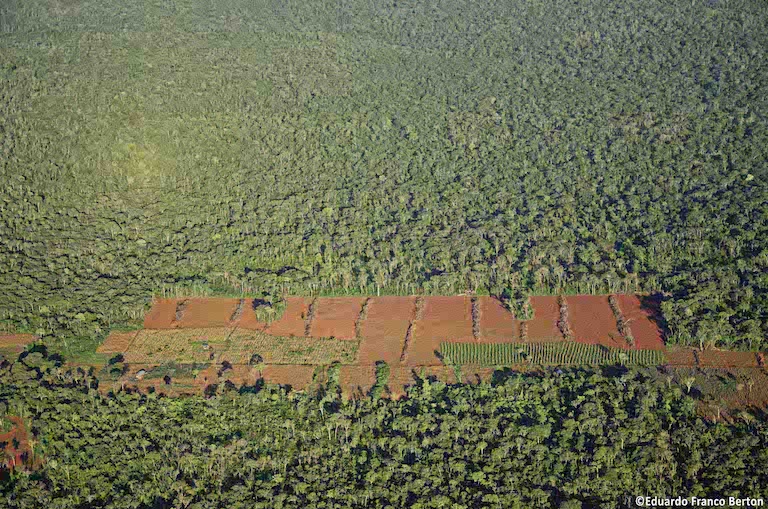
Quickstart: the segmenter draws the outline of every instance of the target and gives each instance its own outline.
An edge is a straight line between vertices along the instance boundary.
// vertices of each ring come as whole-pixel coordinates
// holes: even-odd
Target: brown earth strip
[[[414,317],[416,297],[387,297],[374,297],[368,301],[365,320],[360,324],[361,343],[359,348],[358,363],[364,365],[368,364],[372,365],[377,361],[384,361],[391,365],[399,363],[409,325]]]
[[[753,352],[723,351],[706,350],[698,352],[699,366],[704,367],[731,368],[729,367],[759,367],[757,354]]]
[[[407,360],[407,365],[439,365],[441,362],[434,352],[439,351],[440,341],[473,341],[471,307],[471,298],[466,296],[458,297],[425,297],[423,318],[415,322],[412,344],[408,347]]]
[[[173,328],[173,323],[175,319],[176,306],[177,304],[176,299],[156,299],[153,304],[150,310],[145,317],[144,324],[144,329],[168,329]]]
[[[0,416],[0,419],[5,418],[12,422],[14,426],[10,431],[0,434],[0,478],[2,478],[3,470],[13,470],[26,465],[33,467],[39,465],[39,461],[35,461],[32,457],[33,452],[29,446],[28,433],[21,417],[11,416],[4,417]]]
[[[309,305],[312,300],[301,297],[288,297],[286,300],[286,308],[280,319],[271,323],[264,331],[277,336],[305,336],[306,328],[306,321],[308,314],[308,309]]]
[[[232,317],[237,309],[240,301],[239,299],[225,298],[195,298],[187,300],[180,317],[176,322],[176,325],[181,328],[217,328],[229,326]]]
[[[338,339],[349,340],[356,340],[356,322],[366,298],[341,298],[327,298],[317,299],[310,309],[311,320],[308,321],[308,336],[317,337],[334,337]]]
[[[615,318],[606,295],[579,295],[577,296],[567,296],[566,300],[569,311],[569,317],[576,341],[588,344],[597,344],[617,348],[626,348],[629,346],[618,330]]]
[[[0,348],[18,347],[22,347],[32,343],[39,339],[38,336],[30,334],[0,334]]]
[[[534,314],[533,319],[526,321],[527,337],[527,342],[558,342],[563,341],[563,337],[559,330],[557,325],[560,313],[557,296],[531,296],[530,301]]]
[[[487,343],[512,342],[520,340],[520,321],[514,319],[514,315],[498,299],[487,296],[481,296],[477,298],[480,311],[479,332],[480,342]]]
[[[628,294],[616,295],[618,304],[635,340],[635,347],[639,349],[664,349],[663,335],[658,324],[661,320],[660,316],[660,312],[657,305],[651,298]]]
[[[114,332],[110,333],[103,343],[96,349],[96,353],[107,353],[112,354],[123,353],[127,351],[133,341],[141,331],[137,330],[136,331],[122,332]]]

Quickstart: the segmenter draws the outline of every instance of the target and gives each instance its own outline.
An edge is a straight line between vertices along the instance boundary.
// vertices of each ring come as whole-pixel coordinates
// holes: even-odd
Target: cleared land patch
[[[365,320],[360,324],[361,340],[358,358],[358,364],[373,364],[377,361],[384,361],[390,364],[398,363],[402,352],[405,339],[415,307],[416,297],[402,297],[386,296],[371,298],[367,307]]]
[[[408,347],[407,360],[407,365],[440,365],[440,361],[434,352],[439,350],[440,341],[454,340],[473,341],[472,320],[472,305],[470,297],[461,296],[457,297],[424,297],[424,309],[422,318],[414,323],[414,331],[412,344]]]
[[[176,327],[187,328],[214,328],[227,327],[236,311],[240,301],[239,299],[215,298],[208,299],[202,298],[194,298],[187,301],[182,315],[176,323]]]
[[[479,334],[479,338],[481,342],[502,342],[515,341],[520,339],[520,321],[515,319],[514,315],[496,298],[485,296],[478,296],[477,301],[480,309]]]
[[[656,304],[649,298],[631,294],[616,295],[618,303],[623,315],[626,320],[634,338],[636,347],[642,349],[664,349],[664,344],[663,336],[658,323],[660,314]]]
[[[345,340],[356,340],[355,326],[366,298],[342,298],[327,298],[317,299],[316,307],[309,332],[311,337],[332,337]]]
[[[35,342],[38,338],[37,336],[30,334],[0,334],[0,348],[7,348],[22,347]]]
[[[177,299],[155,299],[149,313],[145,316],[144,325],[145,329],[168,329],[173,328],[174,324],[177,304]]]
[[[141,331],[135,330],[137,331],[121,332],[112,332],[96,350],[97,353],[122,353],[126,352],[133,341],[139,334]]]
[[[286,308],[280,319],[271,323],[265,330],[266,333],[278,336],[292,336],[305,337],[306,321],[308,314],[310,304],[312,299],[300,297],[288,297],[286,300]]]
[[[130,363],[154,363],[158,364],[170,362],[182,363],[205,362],[212,361],[218,353],[226,349],[225,343],[233,330],[226,328],[208,328],[204,329],[141,330],[129,348],[124,354],[125,362]]]
[[[558,322],[560,315],[560,308],[557,296],[531,296],[530,301],[534,314],[534,318],[525,322],[527,341],[532,343],[539,342],[559,342],[564,339],[558,327]]]
[[[358,345],[356,341],[341,340],[332,338],[282,337],[275,337],[259,331],[237,329],[229,336],[227,348],[221,353],[220,361],[227,361],[233,364],[249,364],[255,355],[259,356],[264,364],[295,364],[306,365],[329,364],[335,361],[345,364],[353,363],[357,355]]]
[[[607,296],[586,295],[566,296],[569,319],[575,340],[580,343],[597,344],[618,348],[627,348],[627,343],[618,330],[616,318],[610,306]]]
[[[273,336],[257,330],[221,328],[200,329],[148,330],[139,331],[125,350],[121,350],[127,363],[154,364],[174,363],[183,364],[215,362],[220,363],[227,362],[231,364],[329,364],[335,361],[343,363],[351,363],[355,361],[359,344],[355,341],[349,341],[326,338],[284,337]]]

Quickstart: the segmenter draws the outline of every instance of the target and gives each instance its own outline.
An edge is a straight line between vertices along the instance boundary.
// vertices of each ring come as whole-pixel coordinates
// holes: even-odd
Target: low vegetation
[[[571,342],[555,343],[502,343],[488,344],[443,342],[440,346],[440,351],[446,363],[453,365],[472,364],[491,366],[508,366],[524,364],[545,365],[613,365],[618,364],[656,366],[664,363],[664,352],[655,350],[626,350],[595,345]]]

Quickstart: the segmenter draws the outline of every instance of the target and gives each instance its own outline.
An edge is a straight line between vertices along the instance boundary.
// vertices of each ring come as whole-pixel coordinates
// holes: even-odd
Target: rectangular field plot
[[[399,362],[408,328],[413,317],[415,308],[416,297],[403,297],[388,296],[372,298],[369,302],[366,313],[366,317],[361,326],[362,341],[359,350],[358,363],[362,365],[371,364],[381,360],[391,364]]]
[[[563,337],[558,328],[559,310],[558,298],[555,296],[534,296],[529,299],[534,312],[534,318],[525,322],[527,331],[527,340],[530,342],[556,342],[563,341]]]
[[[439,346],[442,341],[473,341],[471,309],[471,297],[425,297],[422,318],[415,321],[412,341],[407,350],[406,361],[408,365],[439,365],[440,361],[435,352],[439,350]]]
[[[305,321],[307,317],[309,304],[313,301],[311,299],[300,297],[288,297],[286,300],[286,308],[281,318],[276,321],[271,323],[264,331],[268,333],[277,336],[290,336],[305,337]]]
[[[265,365],[261,371],[261,375],[267,383],[285,385],[289,385],[295,390],[303,390],[310,386],[313,380],[314,370],[313,366],[291,365]]]
[[[345,364],[353,363],[357,357],[358,343],[354,341],[320,338],[294,337],[278,337],[269,335],[259,331],[238,329],[232,333],[229,338],[227,347],[218,359],[222,361],[227,361],[233,364],[244,364],[260,362],[267,364],[290,364],[305,365],[330,364],[335,361]]]
[[[589,295],[579,295],[575,296],[567,296],[566,300],[568,311],[568,316],[576,341],[589,344],[598,344],[620,348],[628,345],[617,329],[617,321],[610,306],[607,296]]]
[[[177,303],[176,299],[157,299],[154,302],[149,312],[145,317],[144,324],[144,328],[149,329],[168,329],[172,328],[174,323]]]
[[[112,332],[96,350],[97,353],[122,353],[127,351],[130,345],[140,332],[140,331],[119,332]]]
[[[264,330],[267,326],[267,324],[259,321],[254,308],[254,299],[241,299],[238,303],[235,312],[234,320],[229,325],[242,329],[251,329]]]
[[[339,298],[318,298],[316,302],[309,336],[316,337],[332,337],[338,339],[355,340],[355,325],[366,298],[353,298],[341,297]]]
[[[472,364],[492,366],[509,366],[517,364],[556,365],[613,365],[617,364],[634,365],[662,365],[665,361],[664,353],[658,350],[630,350],[613,348],[597,345],[569,342],[559,343],[509,343],[487,344],[455,343],[442,343],[440,349],[446,363],[463,364]]]
[[[617,295],[617,301],[624,317],[628,324],[635,341],[636,347],[644,349],[664,349],[663,335],[658,324],[661,320],[659,306],[649,298],[635,295],[628,295]]]
[[[226,349],[226,341],[233,330],[225,328],[213,328],[209,329],[141,330],[124,356],[127,363],[154,363],[158,364],[170,362],[182,363],[203,362],[211,361],[211,355],[215,357]]]
[[[189,299],[186,304],[180,318],[176,323],[177,327],[190,328],[214,328],[227,327],[239,304],[239,299],[221,298],[206,298],[202,299]]]
[[[0,348],[7,348],[22,347],[32,343],[38,339],[38,337],[34,335],[30,334],[4,334],[0,333]]]
[[[481,296],[477,298],[480,313],[480,318],[479,337],[482,342],[519,341],[519,332],[520,322],[514,318],[513,314],[497,299],[485,296]]]
[[[471,308],[471,297],[425,297],[422,318],[416,322],[415,338],[430,341],[437,339],[444,340],[464,340],[473,338]]]

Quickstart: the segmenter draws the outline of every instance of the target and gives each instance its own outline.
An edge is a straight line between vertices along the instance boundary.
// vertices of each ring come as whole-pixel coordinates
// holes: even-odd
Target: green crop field
[[[494,366],[509,366],[519,364],[556,365],[609,365],[614,364],[656,366],[665,363],[665,357],[662,351],[654,350],[626,350],[573,342],[551,343],[509,343],[489,344],[444,342],[439,346],[445,364],[472,364]]]

